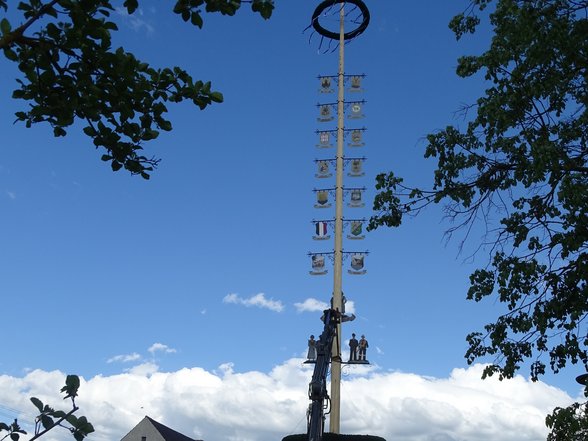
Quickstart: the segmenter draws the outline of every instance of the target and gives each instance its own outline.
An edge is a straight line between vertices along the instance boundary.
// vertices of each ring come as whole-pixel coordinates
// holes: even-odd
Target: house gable
[[[121,441],[197,441],[170,428],[158,422],[147,416],[138,423],[130,432],[121,439]]]

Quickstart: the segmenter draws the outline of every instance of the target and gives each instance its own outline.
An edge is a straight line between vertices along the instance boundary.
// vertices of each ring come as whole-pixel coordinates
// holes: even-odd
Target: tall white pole
[[[342,247],[343,225],[343,173],[344,141],[344,48],[345,44],[344,35],[344,3],[342,1],[340,10],[339,53],[338,86],[338,98],[337,113],[338,117],[337,136],[336,175],[336,202],[335,225],[334,270],[333,308],[342,311],[342,263],[343,251]],[[340,399],[341,377],[341,324],[337,324],[337,333],[332,350],[331,381],[331,395],[330,432],[340,434]]]

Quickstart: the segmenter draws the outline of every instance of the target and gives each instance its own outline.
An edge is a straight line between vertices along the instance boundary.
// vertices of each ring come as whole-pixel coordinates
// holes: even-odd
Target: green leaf
[[[61,33],[58,27],[54,24],[53,23],[49,23],[46,28],[47,35],[53,39],[57,39]]]
[[[203,20],[199,12],[195,11],[197,12],[192,12],[191,17],[190,19],[192,24],[199,27],[200,28],[202,28],[203,24]]]
[[[93,137],[97,135],[97,133],[95,129],[91,126],[87,126],[83,128],[83,132],[87,135],[91,137]]]
[[[66,379],[66,385],[68,388],[68,390],[73,390],[77,391],[79,389],[80,385],[80,380],[78,376],[76,375],[68,375]]]
[[[8,48],[5,48],[4,51],[3,51],[6,58],[11,61],[17,61],[18,59],[18,55],[12,50]]]
[[[158,125],[163,130],[167,131],[171,131],[172,129],[172,125],[170,121],[165,120],[161,120]]]
[[[156,138],[159,136],[159,132],[157,130],[151,129],[146,129],[142,137],[143,140],[151,140]]]
[[[14,433],[14,432],[10,434],[10,437],[12,441],[18,441],[20,436],[18,433]]]
[[[26,434],[27,432],[22,429],[21,428],[18,423],[17,419],[15,419],[13,423],[10,425],[9,430],[10,430],[14,433]]]
[[[35,397],[31,397],[30,400],[35,406],[39,411],[39,412],[43,412],[43,407],[44,407],[43,403],[39,399]]]
[[[0,30],[2,34],[3,35],[7,35],[11,30],[11,25],[9,21],[5,18],[3,18],[0,22]]]
[[[127,8],[128,15],[129,14],[133,14],[136,10],[138,7],[138,1],[136,0],[125,0],[123,4],[123,6]]]
[[[274,7],[273,0],[253,0],[252,7],[252,11],[257,12],[266,20],[270,18],[272,14]]]
[[[64,387],[62,387],[61,391],[66,393],[64,399],[76,397],[80,385],[80,381],[78,375],[68,375],[66,378],[66,383]]]
[[[104,28],[108,30],[117,31],[118,29],[118,27],[115,23],[111,22],[104,22]]]
[[[42,415],[41,418],[41,422],[43,426],[45,429],[49,429],[53,427],[54,423],[53,419],[50,417],[46,415]]]
[[[213,102],[222,103],[224,100],[223,94],[219,92],[211,92],[210,95],[210,97]]]
[[[67,132],[61,127],[54,127],[53,131],[55,137],[59,137],[66,136]]]
[[[81,416],[78,420],[74,422],[70,422],[73,426],[71,430],[73,435],[76,440],[81,441],[84,437],[93,432],[94,432],[94,428],[92,424],[88,422],[85,416]]]

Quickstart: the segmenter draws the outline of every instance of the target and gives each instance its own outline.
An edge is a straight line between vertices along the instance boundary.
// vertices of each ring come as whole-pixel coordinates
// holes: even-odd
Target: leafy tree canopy
[[[547,441],[584,441],[588,439],[588,403],[574,403],[566,408],[556,408],[553,413],[546,418],[546,423],[548,427],[552,429],[548,436]]]
[[[466,236],[477,220],[486,226],[483,248],[490,251],[489,264],[471,274],[467,298],[478,302],[488,298],[496,299],[505,306],[505,313],[479,331],[468,334],[467,363],[489,357],[494,361],[484,370],[484,376],[496,373],[502,378],[512,378],[525,362],[529,362],[531,379],[536,380],[549,368],[556,373],[569,364],[581,363],[588,371],[588,247],[588,165],[588,1],[554,0],[472,0],[468,9],[451,20],[450,26],[458,39],[474,32],[484,17],[488,17],[494,32],[490,46],[483,54],[460,57],[456,73],[463,78],[482,73],[488,85],[483,96],[465,110],[465,127],[449,126],[439,132],[428,135],[425,156],[437,160],[432,188],[425,189],[409,186],[393,172],[378,175],[376,187],[379,191],[374,202],[375,215],[370,219],[370,229],[399,226],[407,213],[416,214],[430,204],[443,202],[448,218],[455,222],[448,234],[462,228]]]
[[[95,146],[106,150],[101,159],[110,162],[113,171],[123,168],[146,179],[160,160],[142,154],[144,143],[157,137],[161,131],[171,131],[172,125],[166,117],[168,102],[176,103],[188,100],[202,109],[213,103],[223,102],[222,93],[212,90],[210,82],[195,81],[189,73],[179,67],[154,68],[120,47],[115,49],[111,45],[111,36],[118,26],[108,18],[115,7],[110,0],[28,0],[19,2],[16,8],[23,18],[19,24],[12,23],[5,17],[0,19],[0,48],[7,59],[16,63],[22,75],[17,80],[19,87],[13,93],[13,98],[25,100],[28,104],[27,110],[16,112],[16,118],[28,127],[35,123],[48,122],[55,136],[65,136],[70,125],[79,120],[84,125],[83,132],[91,138]],[[202,11],[232,16],[238,11],[243,3],[249,3],[252,10],[266,19],[272,15],[274,0],[177,0],[173,6],[173,12],[200,29],[203,25]],[[123,4],[129,14],[136,13],[140,0],[124,0]],[[0,0],[0,11],[8,12],[8,0]]]

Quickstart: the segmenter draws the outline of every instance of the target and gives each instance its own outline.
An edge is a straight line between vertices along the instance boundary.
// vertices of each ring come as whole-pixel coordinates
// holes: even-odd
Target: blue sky
[[[49,127],[13,124],[13,114],[24,104],[10,99],[15,67],[1,59],[0,156],[0,292],[3,306],[4,350],[0,362],[0,380],[19,384],[18,398],[0,394],[0,421],[15,417],[10,412],[28,407],[24,397],[46,384],[60,386],[55,373],[77,373],[105,394],[98,400],[117,408],[131,405],[109,425],[97,403],[87,403],[100,427],[119,439],[142,418],[143,406],[103,391],[125,378],[145,396],[160,376],[182,383],[187,372],[224,385],[229,394],[239,386],[226,384],[240,374],[252,391],[260,378],[270,381],[264,388],[281,403],[291,394],[303,410],[281,410],[297,421],[304,416],[309,370],[301,364],[309,334],[321,333],[320,313],[301,306],[329,301],[333,276],[311,277],[309,251],[328,251],[328,247],[312,240],[312,220],[332,216],[314,208],[314,189],[325,185],[314,177],[314,160],[325,156],[315,148],[317,129],[333,128],[317,124],[318,75],[336,75],[337,53],[321,53],[318,38],[305,31],[317,2],[277,2],[274,16],[267,22],[245,9],[233,18],[206,16],[203,31],[187,25],[157,2],[146,1],[134,17],[115,14],[121,30],[113,41],[157,67],[180,65],[224,94],[225,102],[202,111],[185,104],[169,107],[174,130],[146,145],[146,153],[163,159],[149,182],[122,172],[113,173],[87,138],[72,128],[66,138],[53,139]],[[480,328],[503,310],[498,303],[474,304],[465,300],[469,274],[488,259],[483,252],[469,259],[480,233],[476,230],[460,255],[458,237],[446,244],[442,234],[448,227],[438,206],[397,229],[371,232],[362,244],[345,244],[345,249],[369,249],[365,276],[344,276],[343,289],[358,318],[344,329],[344,341],[354,332],[368,336],[371,369],[344,372],[351,388],[365,381],[416,379],[442,385],[478,381],[479,367],[467,369],[464,358],[466,333]],[[459,79],[454,72],[458,56],[482,51],[490,38],[487,30],[457,43],[447,24],[452,16],[464,9],[468,2],[398,2],[368,1],[372,19],[366,33],[346,46],[346,74],[364,74],[366,146],[359,154],[367,156],[366,177],[345,183],[367,187],[367,208],[344,212],[347,217],[369,217],[375,174],[393,169],[410,183],[429,184],[434,163],[423,160],[424,136],[449,124],[465,124],[454,113],[465,103],[472,103],[485,88],[481,78]],[[572,368],[538,386],[518,378],[530,398],[517,409],[540,402],[548,409],[580,394],[573,378],[581,372]],[[220,433],[218,424],[203,417],[198,429],[185,422],[196,417],[162,405],[151,416],[187,434],[213,440]],[[229,439],[264,440],[294,429],[289,419],[267,433],[254,425],[246,435],[228,434]],[[406,427],[405,441],[432,439],[437,435]],[[342,430],[370,432],[343,413]],[[470,439],[467,434],[439,428],[445,439]],[[496,425],[487,435],[507,438],[504,427]],[[266,417],[279,419],[269,399]],[[439,411],[415,400],[429,415]],[[357,395],[345,405],[343,412],[352,411]],[[372,389],[369,385],[362,400],[374,399]],[[492,382],[473,387],[478,391],[496,384]]]

